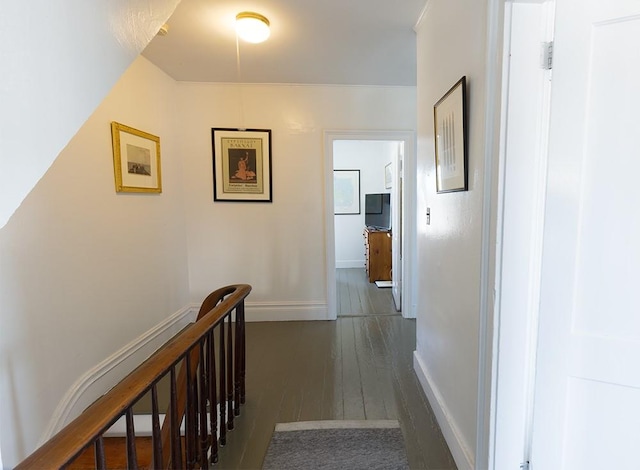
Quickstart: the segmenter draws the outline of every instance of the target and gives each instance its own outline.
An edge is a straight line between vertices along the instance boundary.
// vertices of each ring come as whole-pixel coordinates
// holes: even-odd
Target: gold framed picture
[[[259,129],[246,129],[212,128],[213,166],[213,185],[214,201],[265,202],[272,202],[271,153],[271,130]]]
[[[119,123],[111,122],[116,192],[162,193],[161,172],[160,141],[159,137]]]

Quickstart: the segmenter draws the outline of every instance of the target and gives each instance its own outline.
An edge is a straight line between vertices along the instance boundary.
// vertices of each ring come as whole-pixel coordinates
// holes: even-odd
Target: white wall
[[[67,0],[52,2],[45,0],[31,0],[27,2],[2,1],[0,20],[0,62],[2,66],[0,81],[0,227],[4,225],[31,189],[42,176],[63,148],[101,101],[116,81],[152,38],[174,10],[180,0],[95,0],[90,2]]]
[[[385,189],[384,178],[385,165],[390,164],[397,153],[397,143],[384,141],[358,141],[346,140],[334,142],[334,169],[355,169],[360,170],[360,202],[361,212],[357,215],[336,215],[334,220],[336,263],[336,268],[364,268],[364,243],[363,239],[364,219],[364,198],[366,193],[377,193],[390,192],[391,190]]]
[[[11,467],[34,449],[61,399],[77,378],[118,349],[189,303],[182,190],[181,155],[173,126],[175,82],[143,58],[138,58],[95,112],[69,143],[0,233],[0,414],[2,418],[1,448],[4,465]],[[110,124],[112,120],[158,135],[161,139],[163,190],[161,194],[119,194],[115,193]],[[90,389],[76,406],[75,413],[80,411],[107,390]]]
[[[339,86],[235,85],[192,83],[179,83],[178,88],[178,126],[182,141],[182,156],[185,161],[185,207],[187,217],[191,298],[197,302],[215,286],[236,282],[246,282],[254,286],[247,308],[249,318],[310,319],[327,318],[324,210],[334,211],[324,207],[324,164],[323,133],[324,129],[403,130],[415,128],[415,87],[353,87]],[[213,202],[211,127],[234,127],[272,129],[273,204]]]
[[[484,163],[485,65],[486,3],[473,0],[431,0],[417,29],[418,67],[418,168],[417,173],[418,201],[417,240],[419,260],[416,369],[435,410],[459,469],[471,468],[475,457],[477,396],[478,390],[478,337],[480,302],[480,288]],[[464,75],[468,78],[469,191],[436,195],[434,159],[433,106],[452,85]],[[426,207],[431,207],[431,225],[426,225]]]

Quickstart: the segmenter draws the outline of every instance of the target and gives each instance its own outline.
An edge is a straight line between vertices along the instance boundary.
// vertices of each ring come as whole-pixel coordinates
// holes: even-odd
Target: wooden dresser
[[[379,230],[365,228],[364,232],[365,254],[365,266],[369,282],[374,282],[378,280],[391,280],[392,259],[391,254],[392,250],[391,235],[391,231]]]

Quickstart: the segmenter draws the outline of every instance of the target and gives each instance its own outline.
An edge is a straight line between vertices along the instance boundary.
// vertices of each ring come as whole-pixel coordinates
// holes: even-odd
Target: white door
[[[391,194],[392,199],[391,203],[392,211],[392,294],[396,310],[400,311],[402,307],[401,292],[402,294],[402,277],[403,273],[402,258],[402,226],[403,216],[402,197],[403,187],[402,172],[404,156],[404,142],[396,142],[397,148],[397,154],[391,165],[391,177],[392,183]]]
[[[538,470],[573,469],[579,470],[640,469],[638,447],[640,443],[640,113],[640,0],[557,0],[550,129],[548,179],[541,281],[540,322],[531,468]]]

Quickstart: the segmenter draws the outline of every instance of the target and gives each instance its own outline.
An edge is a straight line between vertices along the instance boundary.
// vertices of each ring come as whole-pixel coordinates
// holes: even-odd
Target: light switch
[[[431,208],[427,207],[426,212],[426,224],[429,225],[430,225],[430,209]]]

